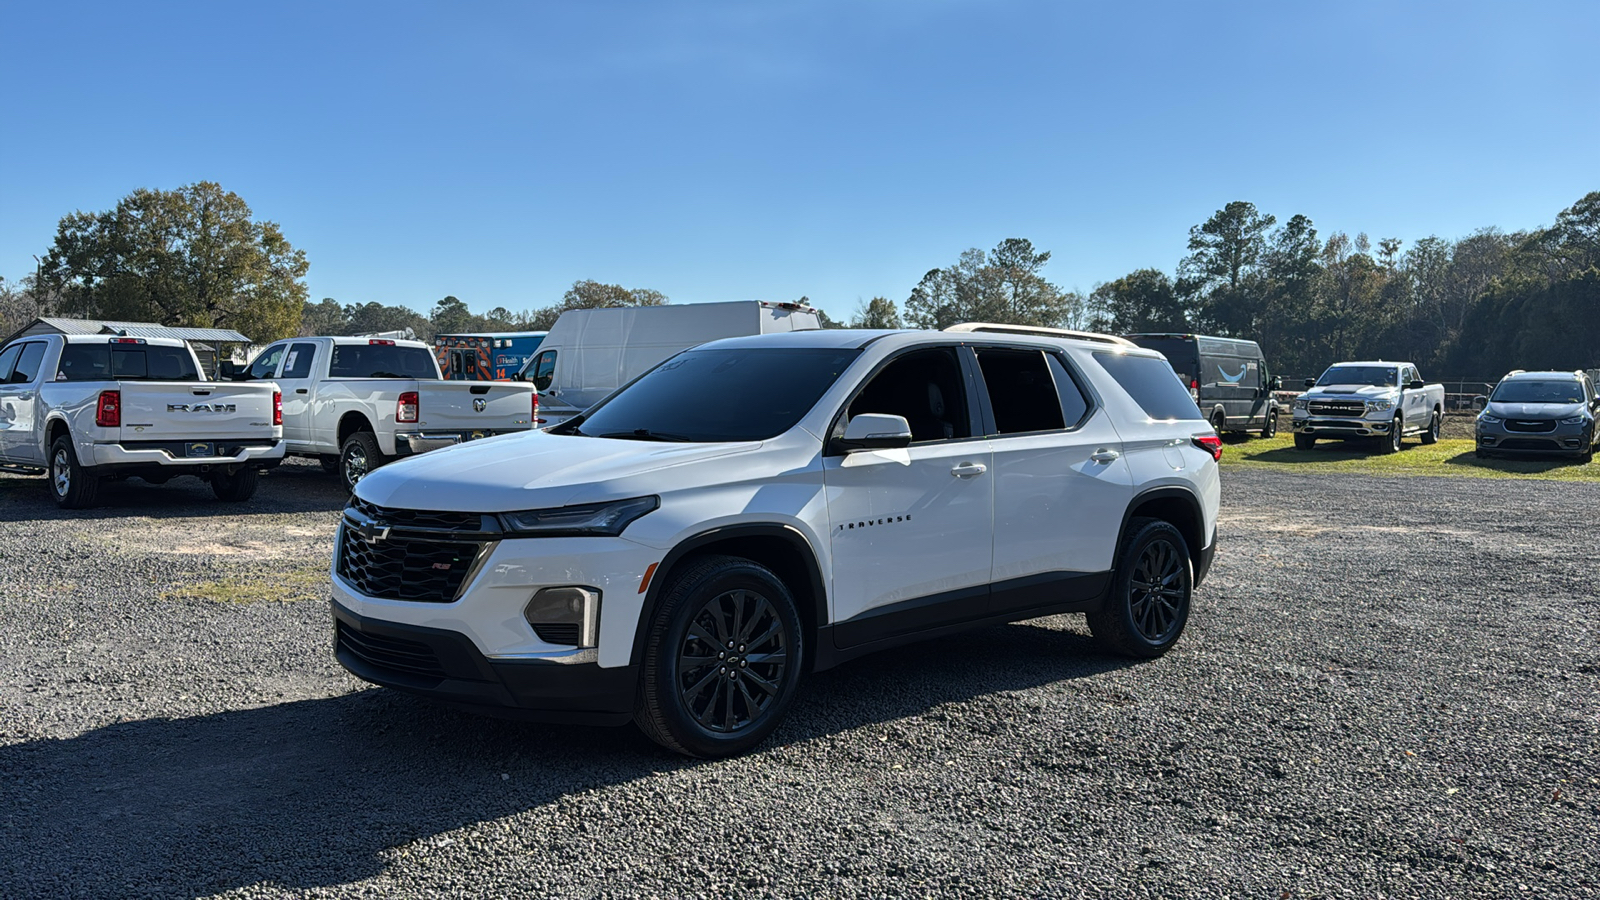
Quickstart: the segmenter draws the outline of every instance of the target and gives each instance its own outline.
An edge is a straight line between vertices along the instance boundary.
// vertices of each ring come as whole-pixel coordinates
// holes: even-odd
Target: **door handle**
[[[308,389],[306,388],[295,389],[295,394],[308,394]]]
[[[1090,460],[1100,463],[1110,463],[1120,458],[1120,452],[1109,448],[1101,448],[1089,456]]]
[[[986,472],[987,467],[980,463],[965,462],[953,467],[951,471],[952,475],[959,477],[967,477],[980,475]]]

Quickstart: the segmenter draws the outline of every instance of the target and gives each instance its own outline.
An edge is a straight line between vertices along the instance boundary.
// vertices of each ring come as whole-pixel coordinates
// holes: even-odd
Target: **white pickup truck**
[[[1319,379],[1306,379],[1307,390],[1292,404],[1292,426],[1296,448],[1311,449],[1318,439],[1376,438],[1385,453],[1399,452],[1404,436],[1418,435],[1426,445],[1438,441],[1445,402],[1443,384],[1424,384],[1413,363],[1375,361],[1339,363],[1329,367]]]
[[[189,346],[177,339],[46,335],[18,339],[0,350],[0,466],[12,472],[47,474],[57,504],[67,509],[93,506],[103,477],[134,475],[157,485],[181,474],[207,479],[219,499],[242,502],[254,494],[260,469],[274,466],[283,456],[280,394],[276,384],[240,385],[203,381],[198,361]]]
[[[224,362],[222,376],[235,380],[272,380],[282,388],[284,436],[289,456],[315,457],[349,489],[370,471],[394,459],[482,437],[532,429],[535,398],[532,385],[518,382],[443,381],[431,348],[419,341],[339,337],[302,337],[269,344],[242,370]]]

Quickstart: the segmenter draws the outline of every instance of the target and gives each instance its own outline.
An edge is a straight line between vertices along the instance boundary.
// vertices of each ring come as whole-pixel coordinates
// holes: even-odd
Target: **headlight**
[[[1392,408],[1394,404],[1391,400],[1368,400],[1367,405],[1368,411],[1386,411]]]
[[[1559,424],[1566,425],[1584,425],[1589,421],[1587,417],[1581,416],[1582,415],[1559,420]]]
[[[1308,407],[1308,399],[1301,397],[1303,398],[1296,398],[1292,404],[1292,408],[1296,410],[1306,410]]]
[[[1499,424],[1504,420],[1499,417],[1485,413],[1481,413],[1478,419],[1479,422],[1485,424]]]
[[[507,530],[514,533],[543,536],[618,536],[633,521],[660,507],[659,496],[648,496],[604,503],[531,510],[499,514]]]

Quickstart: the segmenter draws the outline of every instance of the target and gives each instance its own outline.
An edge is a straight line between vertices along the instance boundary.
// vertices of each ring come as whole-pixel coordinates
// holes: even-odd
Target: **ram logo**
[[[233,413],[237,411],[236,404],[225,404],[221,403],[211,404],[167,404],[167,412],[216,413]]]

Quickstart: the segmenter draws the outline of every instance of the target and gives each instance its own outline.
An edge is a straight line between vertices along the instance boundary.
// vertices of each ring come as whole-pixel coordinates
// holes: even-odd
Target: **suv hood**
[[[608,490],[606,482],[665,468],[689,465],[759,449],[762,443],[672,443],[566,436],[533,431],[479,440],[422,454],[380,468],[360,480],[355,493],[363,500],[383,507],[474,512],[500,512],[561,506],[632,496]]]
[[[1569,404],[1559,403],[1520,403],[1490,402],[1485,410],[1488,414],[1502,418],[1518,419],[1537,421],[1561,419],[1581,415],[1586,411],[1586,405],[1582,403]]]
[[[1351,384],[1347,385],[1336,384],[1313,387],[1304,392],[1304,396],[1330,396],[1345,397],[1352,396],[1362,399],[1382,397],[1395,393],[1398,389],[1392,386],[1379,386]]]

